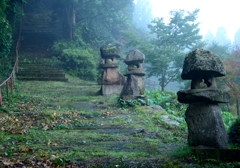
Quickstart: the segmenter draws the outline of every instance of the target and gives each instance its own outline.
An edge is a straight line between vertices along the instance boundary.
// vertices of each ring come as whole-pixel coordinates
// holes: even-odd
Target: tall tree
[[[149,0],[137,0],[135,5],[134,6],[134,12],[133,19],[133,23],[137,25],[137,26],[146,30],[148,29],[148,24],[150,24],[153,18],[151,11],[152,13],[152,7]]]
[[[217,42],[215,41],[210,42],[212,43],[208,43],[208,46],[207,44],[206,49],[216,54],[223,60],[225,60],[229,55],[230,57],[231,52],[230,54],[230,46],[228,44],[222,45],[221,45]]]
[[[231,44],[231,40],[228,38],[226,29],[223,27],[219,27],[217,30],[216,35],[214,41],[218,42],[220,45],[227,45]]]
[[[240,46],[240,29],[238,29],[234,36],[234,40],[233,44],[236,45]]]
[[[204,44],[202,41],[202,37],[199,33],[200,29],[198,27],[200,23],[196,23],[197,15],[199,11],[198,8],[192,12],[187,12],[183,10],[175,11],[170,11],[170,19],[169,23],[165,23],[162,18],[158,18],[154,19],[150,25],[149,24],[150,31],[156,38],[151,39],[151,47],[148,47],[145,53],[146,57],[146,61],[149,65],[147,69],[150,76],[157,76],[159,80],[162,91],[164,91],[164,89],[171,81],[175,81],[179,79],[180,71],[182,67],[183,59],[184,59],[185,51],[204,46]]]
[[[215,37],[214,36],[212,32],[210,31],[209,31],[205,34],[204,39],[207,43],[212,43],[213,42]]]
[[[73,40],[76,36],[76,29],[78,28],[82,36],[86,42],[90,43],[94,43],[98,45],[102,43],[108,43],[113,42],[118,34],[119,29],[122,29],[128,25],[132,18],[133,9],[132,8],[133,4],[133,0],[123,0],[119,1],[103,0],[55,0],[53,7],[55,10],[55,16],[63,22],[63,25],[67,25],[65,29],[69,38]]]
[[[0,0],[0,81],[1,83],[1,78],[4,79],[7,77],[12,70],[13,65],[11,63],[15,61],[15,57],[11,57],[10,58],[9,53],[13,44],[13,37],[16,32],[17,32],[16,25],[21,17],[22,16],[21,5],[21,4],[26,2],[23,0]]]
[[[219,81],[219,83],[218,84],[224,89],[228,88],[227,89],[227,90],[231,97],[233,101],[229,102],[231,103],[229,104],[236,105],[237,113],[240,114],[239,105],[240,86],[240,46],[236,45],[234,45],[231,50],[231,55],[223,62],[226,70],[227,76],[218,79]]]
[[[0,58],[6,57],[8,53],[10,50],[12,43],[12,29],[10,25],[8,19],[7,21],[6,11],[8,3],[8,0],[1,0],[0,3],[0,35]]]

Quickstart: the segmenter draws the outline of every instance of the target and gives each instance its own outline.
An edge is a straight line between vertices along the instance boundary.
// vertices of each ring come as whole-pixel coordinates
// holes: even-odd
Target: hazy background
[[[240,17],[239,2],[238,0],[211,0],[207,1],[207,0],[202,1],[196,0],[167,0],[169,1],[161,0],[149,0],[152,6],[152,15],[155,17],[163,17],[167,20],[169,15],[169,11],[171,10],[175,10],[184,9],[188,11],[192,11],[197,8],[201,10],[200,11],[198,15],[198,19],[197,21],[201,23],[199,27],[201,28],[200,32],[204,37],[208,31],[210,31],[215,35],[219,27],[224,27],[226,30],[227,35],[229,39],[233,42],[234,40],[234,36],[237,31],[240,28],[239,15]]]

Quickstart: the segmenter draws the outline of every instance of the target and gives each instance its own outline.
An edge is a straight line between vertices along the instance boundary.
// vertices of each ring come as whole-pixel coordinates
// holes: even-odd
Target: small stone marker
[[[122,89],[125,82],[125,79],[123,75],[118,72],[118,63],[117,58],[120,58],[120,56],[116,47],[117,46],[108,45],[106,46],[102,46],[100,49],[102,59],[100,65],[99,63],[99,68],[104,70],[103,71],[101,78],[98,80],[98,84],[102,86],[101,87],[100,94],[105,95],[116,94],[120,94]]]
[[[134,100],[144,95],[145,88],[144,81],[144,77],[146,74],[143,69],[143,67],[142,65],[144,61],[145,57],[145,55],[138,50],[135,50],[128,55],[124,61],[128,66],[128,72],[123,75],[126,76],[127,76],[127,80],[124,86],[120,96],[123,100]]]

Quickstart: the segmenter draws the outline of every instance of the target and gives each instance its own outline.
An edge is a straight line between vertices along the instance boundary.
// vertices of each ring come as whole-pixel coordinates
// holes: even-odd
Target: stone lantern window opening
[[[117,61],[116,57],[112,57],[110,58],[106,58],[105,61],[106,64],[116,64],[117,62]]]
[[[128,64],[128,71],[137,70],[142,70],[143,68],[142,63],[136,63],[134,64]]]
[[[210,75],[203,77],[197,77],[199,76],[194,77],[191,81],[191,89],[202,89],[211,88],[216,89],[217,87],[216,82],[214,76]]]

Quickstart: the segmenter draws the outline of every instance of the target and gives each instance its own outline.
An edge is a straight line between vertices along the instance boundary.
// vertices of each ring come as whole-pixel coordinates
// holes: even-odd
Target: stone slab
[[[218,103],[227,103],[230,101],[230,97],[228,93],[217,89],[210,89],[206,88],[208,89],[197,89],[181,90],[177,92],[178,100],[180,103],[184,103],[188,104],[200,102]]]
[[[102,85],[101,90],[102,93],[100,94],[104,95],[119,94],[120,94],[123,88],[123,85]]]

